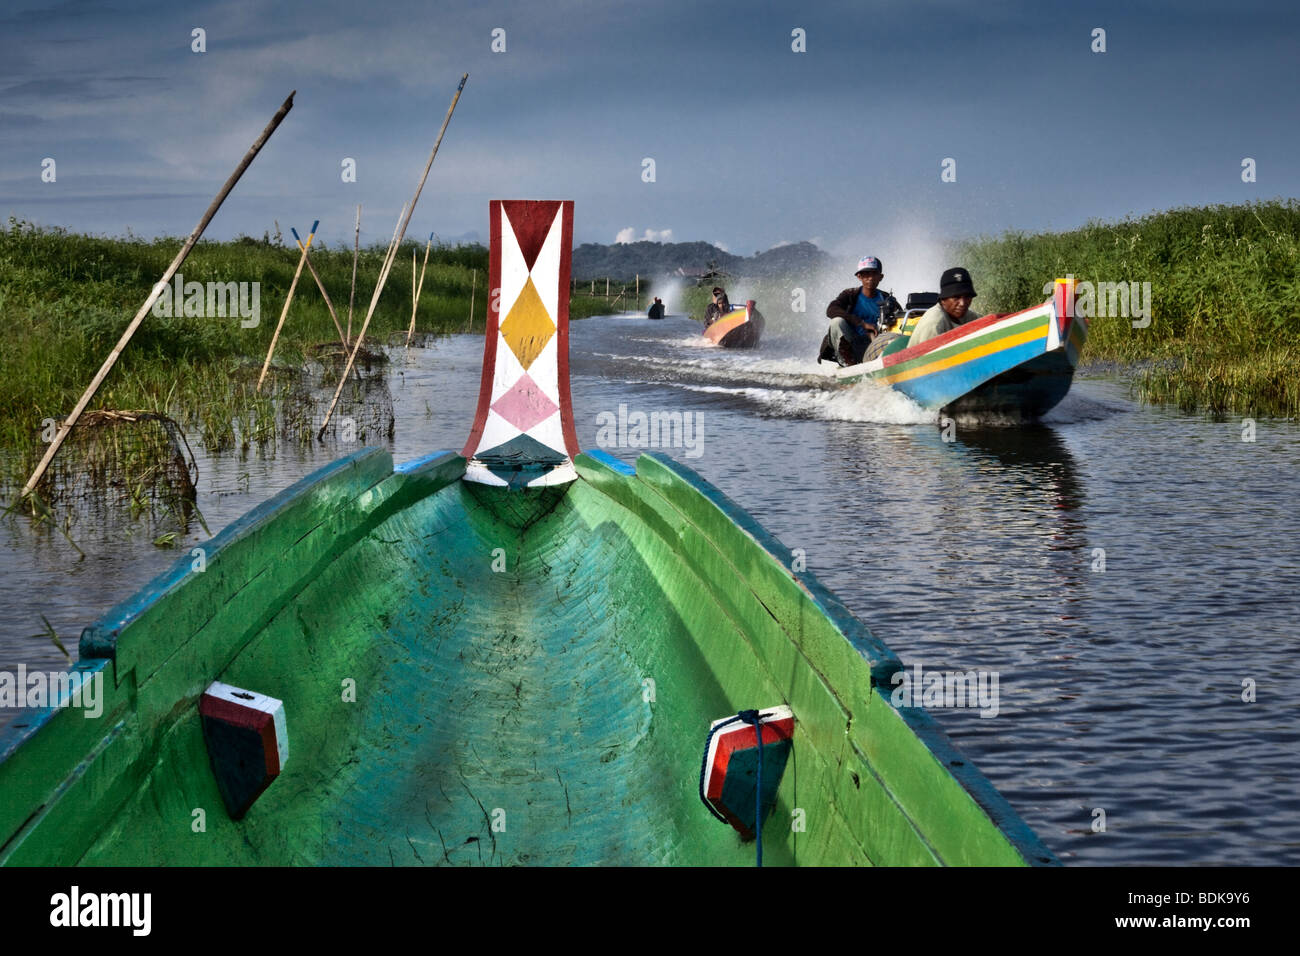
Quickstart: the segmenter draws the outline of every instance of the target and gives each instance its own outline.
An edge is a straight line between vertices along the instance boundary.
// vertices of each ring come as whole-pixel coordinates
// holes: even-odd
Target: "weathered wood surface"
[[[765,839],[766,862],[808,864],[1013,864],[1053,859],[984,778],[960,756],[923,711],[892,707],[887,682],[899,661],[807,573],[789,571],[788,553],[724,496],[679,464],[644,456],[635,475],[600,454],[578,456],[579,480],[559,489],[519,492],[461,483],[465,460],[450,453],[393,472],[387,453],[373,449],[331,466],[263,506],[213,541],[204,572],[187,560],[85,633],[81,667],[105,673],[106,707],[98,721],[64,709],[0,740],[0,862],[124,864],[751,864],[754,850],[698,805],[700,749],[711,718],[749,706],[787,701],[797,716],[794,747]],[[196,707],[200,693],[217,678],[284,700],[294,758],[240,822],[226,817],[208,763]],[[511,507],[547,496],[549,508],[522,533]],[[207,832],[196,840],[189,824],[194,807],[207,808]],[[805,831],[787,825],[795,808],[804,810]]]

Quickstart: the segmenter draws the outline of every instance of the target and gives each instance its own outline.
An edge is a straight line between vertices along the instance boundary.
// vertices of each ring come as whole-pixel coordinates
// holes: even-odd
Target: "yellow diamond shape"
[[[501,334],[524,368],[528,368],[544,348],[556,331],[556,326],[542,302],[531,280],[530,275],[504,321],[500,325]]]

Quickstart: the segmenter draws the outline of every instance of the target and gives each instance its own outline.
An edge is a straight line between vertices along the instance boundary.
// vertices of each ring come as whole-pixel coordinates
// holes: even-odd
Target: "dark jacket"
[[[665,308],[663,304],[659,302],[655,302],[649,309],[648,314],[649,319],[663,319],[665,312]]]
[[[720,305],[717,303],[710,303],[706,310],[705,317],[705,323],[706,327],[710,325],[718,319],[728,314],[732,311],[732,307],[728,299],[724,297]]]
[[[842,318],[855,328],[864,321],[852,311],[858,294],[863,290],[860,285],[842,291],[826,308],[826,317],[833,319]],[[903,309],[893,296],[881,290],[876,291],[885,297],[881,312],[882,325],[887,324],[890,318],[902,313]]]

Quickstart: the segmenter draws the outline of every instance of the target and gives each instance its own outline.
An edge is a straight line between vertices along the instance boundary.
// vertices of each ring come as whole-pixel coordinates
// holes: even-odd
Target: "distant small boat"
[[[868,380],[882,383],[904,394],[922,406],[951,413],[1037,418],[1058,404],[1068,392],[1088,333],[1087,319],[1076,313],[1074,280],[1057,280],[1052,300],[1017,313],[980,317],[912,348],[906,334],[894,334],[885,343],[874,342],[867,362],[835,370],[836,379],[846,385]],[[905,333],[913,326],[917,316],[910,309],[900,325]]]
[[[727,348],[753,348],[757,346],[765,324],[763,316],[755,307],[755,300],[748,300],[744,306],[734,306],[732,312],[716,320],[704,329],[703,335],[714,344]]]
[[[1046,847],[921,707],[922,687],[900,699],[901,661],[749,515],[697,474],[661,455],[642,455],[635,469],[600,451],[578,452],[570,397],[567,295],[573,203],[493,201],[488,287],[502,290],[489,307],[479,404],[464,451],[437,452],[396,467],[385,449],[369,448],[327,466],[255,508],[82,633],[75,683],[99,684],[94,719],[65,688],[0,732],[0,865],[744,865],[762,856],[781,865],[1015,865],[1056,863]]]

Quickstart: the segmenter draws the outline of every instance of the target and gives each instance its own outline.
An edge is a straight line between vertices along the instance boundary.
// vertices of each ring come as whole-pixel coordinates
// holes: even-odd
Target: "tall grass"
[[[961,258],[976,280],[982,311],[1014,311],[1042,301],[1044,283],[1071,273],[1080,282],[1150,282],[1152,296],[1150,325],[1137,329],[1128,317],[1093,317],[1084,359],[1139,363],[1137,389],[1148,400],[1175,403],[1187,410],[1300,416],[1300,344],[1300,204],[1291,199],[1257,203],[1182,208],[1116,223],[1095,222],[1067,233],[1011,234],[977,239],[962,247]]]
[[[0,234],[0,314],[5,317],[0,363],[0,491],[11,492],[31,472],[44,449],[39,438],[45,421],[64,419],[182,243],[181,239],[102,238],[39,227],[11,218]],[[267,237],[198,243],[180,271],[186,282],[259,282],[260,322],[245,329],[239,317],[211,318],[147,316],[93,402],[91,407],[156,411],[177,419],[210,449],[241,448],[275,431],[275,411],[265,391],[285,397],[297,387],[292,376],[275,376],[262,394],[255,391],[256,369],[264,358],[300,257],[298,249]],[[488,303],[488,250],[481,245],[434,246],[429,255],[416,320],[416,332],[439,334],[484,330]],[[338,332],[310,273],[304,269],[273,360],[278,369],[302,367],[318,344],[338,341]],[[405,333],[411,320],[412,276],[407,265],[414,249],[423,265],[423,245],[408,241],[400,249],[367,333],[367,343],[377,346]],[[352,273],[353,249],[313,243],[311,258],[345,327]],[[359,333],[387,247],[376,245],[361,250],[351,334]],[[571,299],[570,317],[579,318],[609,310],[606,302],[579,296]]]
[[[9,490],[31,470],[43,449],[39,438],[45,419],[63,420],[181,245],[181,239],[100,238],[41,228],[11,218],[0,234],[0,314],[5,317],[0,363],[0,484]],[[199,429],[206,445],[219,448],[231,440],[238,418],[242,435],[265,431],[268,402],[245,383],[248,363],[263,360],[298,262],[298,249],[244,236],[232,242],[200,241],[180,271],[186,281],[260,283],[260,322],[253,328],[242,328],[240,318],[146,317],[91,406],[158,411]],[[467,329],[472,281],[477,285],[474,325],[482,329],[486,306],[487,250],[481,246],[438,246],[431,252],[416,322],[417,331],[441,333]],[[310,272],[304,270],[275,354],[276,365],[301,366],[312,346],[339,337]],[[367,334],[368,342],[381,343],[411,322],[411,274],[403,266],[417,244],[406,242],[397,259]],[[312,260],[345,324],[352,270],[352,249],[313,245]],[[386,249],[376,246],[361,251],[352,335],[360,329]]]

